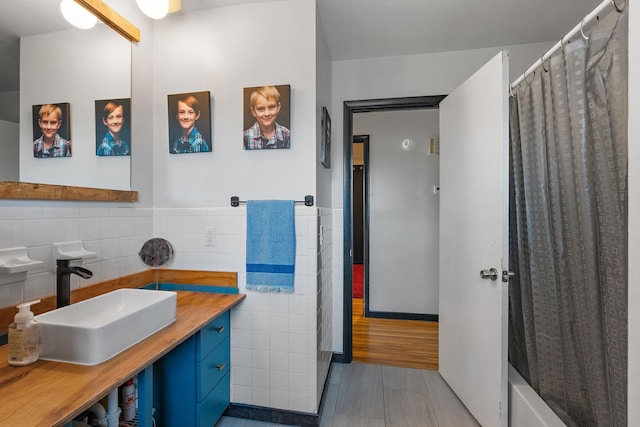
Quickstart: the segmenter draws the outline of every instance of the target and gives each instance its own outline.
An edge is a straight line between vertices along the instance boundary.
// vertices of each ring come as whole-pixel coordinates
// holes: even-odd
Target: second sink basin
[[[35,316],[40,328],[41,345],[40,358],[45,360],[58,361],[86,365],[96,365],[109,359],[174,322],[176,317],[177,292],[139,289],[120,289],[90,299]]]

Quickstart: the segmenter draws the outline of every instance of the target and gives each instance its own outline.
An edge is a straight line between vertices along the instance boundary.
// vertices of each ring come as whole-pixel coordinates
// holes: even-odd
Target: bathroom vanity
[[[138,426],[152,426],[152,408],[157,407],[156,419],[164,425],[172,425],[176,410],[182,415],[182,425],[213,425],[229,404],[229,310],[246,297],[236,293],[199,292],[178,290],[177,301],[176,322],[114,357],[98,365],[88,366],[40,360],[30,366],[12,368],[7,361],[7,345],[0,346],[0,380],[4,398],[0,404],[0,416],[4,425],[31,425],[64,426],[115,388],[123,384],[134,375],[138,375]]]

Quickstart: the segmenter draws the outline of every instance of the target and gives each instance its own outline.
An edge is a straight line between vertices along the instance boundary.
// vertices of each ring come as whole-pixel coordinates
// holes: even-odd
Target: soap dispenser
[[[36,300],[16,305],[19,311],[14,318],[14,323],[10,324],[8,334],[9,356],[8,364],[16,366],[24,366],[35,362],[39,359],[40,343],[39,328],[34,318],[34,314],[30,309],[31,305],[41,302]]]

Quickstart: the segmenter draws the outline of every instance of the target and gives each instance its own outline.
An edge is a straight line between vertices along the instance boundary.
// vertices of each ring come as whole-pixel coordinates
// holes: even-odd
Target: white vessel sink
[[[177,296],[176,292],[138,289],[120,289],[36,316],[40,329],[41,344],[40,359],[85,365],[94,365],[104,362],[175,321]]]

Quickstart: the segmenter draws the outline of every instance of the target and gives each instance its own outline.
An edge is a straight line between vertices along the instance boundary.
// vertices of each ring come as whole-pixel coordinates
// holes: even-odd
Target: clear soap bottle
[[[34,314],[30,309],[31,305],[41,302],[36,300],[16,305],[19,311],[14,318],[14,323],[10,324],[8,332],[9,360],[8,361],[10,365],[19,366],[23,366],[28,365],[37,361],[39,357],[40,347],[40,338],[38,325],[34,318]]]

